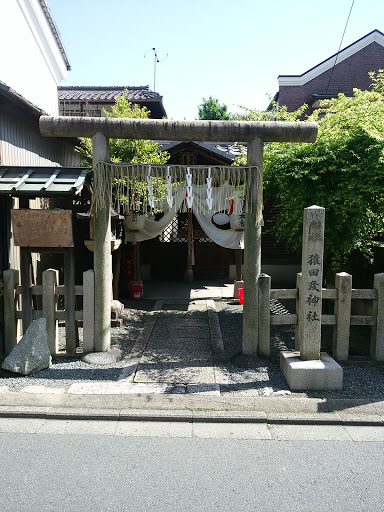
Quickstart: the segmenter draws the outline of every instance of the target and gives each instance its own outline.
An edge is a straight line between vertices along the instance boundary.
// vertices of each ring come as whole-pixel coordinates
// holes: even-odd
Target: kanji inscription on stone
[[[325,209],[317,206],[312,206],[304,210],[302,265],[302,286],[300,292],[299,308],[300,336],[300,357],[305,360],[320,360],[321,330],[322,298],[323,265],[324,239]]]

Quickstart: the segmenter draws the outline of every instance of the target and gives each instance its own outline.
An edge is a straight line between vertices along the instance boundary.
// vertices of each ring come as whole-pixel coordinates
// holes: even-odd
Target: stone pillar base
[[[234,280],[234,289],[233,298],[235,299],[239,299],[239,295],[238,290],[240,288],[244,288],[244,282],[243,280],[239,281]]]
[[[298,351],[281,352],[280,357],[280,368],[289,386],[292,391],[319,390],[341,390],[343,383],[343,369],[338,363],[325,352],[321,352],[320,356],[320,360],[302,360]]]

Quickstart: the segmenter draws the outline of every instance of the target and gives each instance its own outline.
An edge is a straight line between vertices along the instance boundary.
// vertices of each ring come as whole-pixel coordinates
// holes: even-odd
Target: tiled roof
[[[236,144],[223,142],[219,143],[215,142],[202,142],[194,141],[193,144],[200,147],[208,150],[219,155],[233,160],[241,155],[246,148],[247,147],[247,143]],[[159,149],[162,151],[166,151],[171,149],[183,143],[182,141],[159,141]]]
[[[63,58],[66,65],[67,70],[72,70],[62,42],[58,29],[54,21],[51,13],[46,1],[44,0],[40,0],[40,3],[49,24],[52,32],[55,38]]]
[[[83,187],[86,176],[90,169],[82,167],[80,168],[72,167],[68,168],[58,167],[12,167],[0,166],[0,195],[6,194],[14,196],[31,195],[41,197],[64,195],[76,195],[80,193]]]
[[[162,101],[162,96],[158,93],[150,90],[148,85],[146,86],[108,86],[104,87],[100,86],[70,86],[66,87],[62,86],[58,86],[58,97],[60,102],[65,100],[70,101],[110,101],[115,99],[115,97],[121,95],[127,88],[128,92],[127,99],[130,101],[149,101],[153,100]]]

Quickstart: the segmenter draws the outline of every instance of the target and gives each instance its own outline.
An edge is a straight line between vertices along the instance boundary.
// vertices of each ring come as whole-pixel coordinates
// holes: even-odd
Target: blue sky
[[[237,111],[239,104],[251,108],[265,109],[268,104],[268,95],[274,95],[278,88],[277,75],[282,74],[301,74],[337,52],[351,5],[353,0],[243,0],[238,2],[225,0],[194,0],[190,2],[179,0],[108,0],[47,0],[63,41],[72,69],[63,85],[149,85],[153,90],[154,80],[154,55],[149,49],[156,47],[161,61],[156,67],[156,91],[161,94],[169,119],[197,119],[197,108],[204,98],[212,96],[227,104],[230,111]],[[355,0],[342,48],[375,29],[384,32],[384,0]]]

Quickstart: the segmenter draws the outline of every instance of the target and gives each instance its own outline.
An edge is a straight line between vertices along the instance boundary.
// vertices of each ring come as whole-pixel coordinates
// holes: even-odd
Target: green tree
[[[203,98],[203,103],[198,106],[198,120],[229,120],[232,118],[232,114],[228,112],[228,107],[224,104],[220,104],[218,99],[216,99],[211,96],[207,99]]]
[[[262,111],[256,109],[252,109],[242,106],[238,107],[243,111],[233,115],[233,120],[244,121],[296,121],[301,119],[305,111],[308,107],[306,104],[302,105],[299,109],[293,112],[289,112],[286,106],[279,106],[276,101],[272,101],[271,104],[272,108],[270,109],[272,110]]]
[[[384,235],[384,70],[377,73],[370,73],[372,88],[368,91],[354,90],[352,98],[341,94],[337,98],[323,101],[320,109],[309,117],[307,121],[317,121],[319,125],[318,140],[313,144],[271,143],[265,148],[264,171],[265,198],[279,207],[275,227],[278,237],[287,241],[290,248],[300,249],[302,241],[302,217],[304,208],[316,204],[326,209],[325,242],[326,256],[334,269],[338,269],[353,254],[357,252],[372,260],[372,249]],[[299,112],[289,114],[291,120],[299,117]],[[275,114],[277,118],[285,111],[277,108]]]
[[[115,139],[110,139],[109,144],[110,157],[112,162],[142,163],[161,164],[166,163],[169,158],[169,153],[160,151],[157,142],[145,140]],[[111,112],[104,110],[104,114],[108,117],[119,118],[130,118],[149,119],[150,112],[146,107],[142,107],[129,101],[127,98],[128,91],[126,89],[123,94],[117,97],[113,106]],[[82,158],[82,165],[87,166],[92,165],[92,141],[88,138],[81,138],[81,144],[77,149]]]
[[[111,162],[139,163],[150,164],[163,164],[167,162],[169,158],[169,153],[159,151],[158,143],[153,141],[136,139],[132,140],[128,139],[109,139],[109,151]],[[144,200],[144,196],[148,196],[147,182],[140,181],[139,179],[122,177],[112,179],[112,193],[115,198],[119,194],[119,203],[123,206],[129,202],[128,194],[133,194],[136,198],[134,206],[134,212],[144,214],[148,212],[143,210],[143,205],[148,203]],[[127,96],[128,92],[126,89],[122,96],[117,96],[111,112],[104,110],[104,114],[108,117],[121,118],[130,118],[149,119],[150,111],[145,107],[141,107],[128,101]],[[81,138],[81,145],[76,148],[82,158],[82,166],[92,166],[92,141],[88,138]],[[165,199],[167,192],[166,185],[161,178],[154,177],[152,181],[155,199]]]

